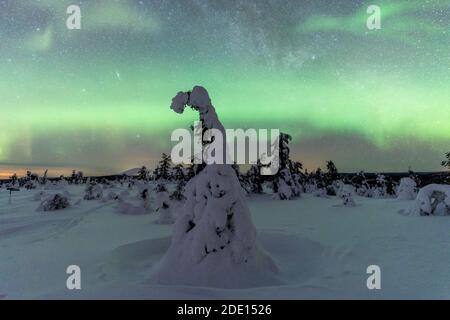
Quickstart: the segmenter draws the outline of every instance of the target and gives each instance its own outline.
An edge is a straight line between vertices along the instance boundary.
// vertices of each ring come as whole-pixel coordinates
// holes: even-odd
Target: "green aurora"
[[[368,1],[134,1],[76,1],[82,11],[82,30],[67,30],[65,8],[75,2],[62,0],[24,1],[0,1],[0,173],[27,167],[69,169],[82,168],[93,174],[113,173],[143,164],[152,165],[161,152],[170,150],[170,132],[176,128],[187,127],[195,120],[195,113],[191,113],[191,119],[177,116],[169,110],[170,99],[178,92],[199,84],[207,87],[224,124],[230,128],[278,128],[293,135],[293,156],[304,162],[310,170],[323,165],[325,160],[334,159],[340,171],[405,171],[410,165],[417,171],[439,170],[443,153],[450,149],[450,1],[372,1],[381,7],[382,30],[368,30],[366,25]]]

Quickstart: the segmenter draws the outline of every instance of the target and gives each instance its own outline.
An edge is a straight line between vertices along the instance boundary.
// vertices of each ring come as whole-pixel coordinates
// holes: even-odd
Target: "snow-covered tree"
[[[48,181],[48,176],[47,178],[48,170],[48,169],[44,171],[44,175],[40,178],[40,184],[45,185]]]
[[[156,203],[155,210],[158,214],[158,218],[157,223],[162,224],[171,224],[175,222],[173,215],[170,201],[168,192],[164,184],[161,183],[157,185],[155,192],[156,192]]]
[[[366,197],[370,197],[371,196],[371,192],[369,184],[365,175],[364,171],[360,171],[357,175],[352,178],[352,184],[356,189],[356,193],[360,196]]]
[[[446,167],[449,171],[450,169],[450,152],[449,152],[445,154],[446,158],[447,159],[442,162],[442,166]],[[446,180],[445,182],[450,183],[450,171],[445,179],[444,177],[445,181]]]
[[[185,180],[188,181],[190,181],[196,174],[196,167],[193,163],[191,164],[186,166],[185,176]]]
[[[372,190],[372,197],[375,198],[382,198],[386,197],[387,193],[387,185],[386,178],[385,176],[381,174],[377,174],[376,181],[375,185]]]
[[[161,159],[158,164],[153,173],[154,180],[159,181],[157,180],[162,180],[169,181],[171,177],[170,172],[171,174],[171,158],[167,154],[163,153]]]
[[[37,187],[38,177],[38,176],[34,174],[30,171],[28,171],[27,170],[26,175],[23,179],[23,187],[28,190],[34,189]]]
[[[315,173],[314,171],[310,173],[306,168],[304,175],[304,177],[303,188],[306,193],[312,193],[316,192],[317,188],[317,187],[314,175]]]
[[[390,197],[395,197],[396,195],[396,189],[398,185],[392,178],[393,177],[387,177],[386,180],[386,195]]]
[[[333,196],[337,195],[339,189],[341,184],[343,183],[340,175],[336,166],[332,160],[326,162],[327,171],[324,176],[325,183],[327,192],[327,195]]]
[[[143,187],[139,193],[140,198],[142,201],[142,205],[145,210],[146,213],[148,213],[152,211],[152,209],[150,199],[149,189],[146,186],[144,189]]]
[[[249,184],[250,192],[254,194],[262,194],[263,192],[263,178],[260,173],[261,171],[262,165],[260,161],[258,160],[257,164],[252,165],[248,171],[246,177]]]
[[[171,175],[172,177],[175,182],[180,182],[185,183],[186,181],[186,179],[184,169],[182,165],[180,164],[177,165],[173,167]]]
[[[337,168],[333,161],[332,162],[331,160],[326,162],[327,171],[324,175],[324,182],[327,187],[333,185],[333,182],[338,181],[340,178],[340,176]]]
[[[187,200],[177,216],[171,245],[160,264],[156,267],[152,278],[159,283],[185,285],[199,285],[224,287],[243,286],[242,281],[250,281],[258,276],[273,279],[271,274],[277,270],[273,262],[258,246],[256,240],[256,230],[252,223],[250,213],[236,175],[231,165],[223,164],[208,164],[186,185],[186,194]],[[178,113],[182,113],[187,105],[199,112],[203,129],[214,129],[219,130],[224,138],[222,146],[225,158],[225,130],[218,117],[207,92],[203,87],[195,86],[191,92],[180,92],[173,98],[171,108]],[[209,146],[204,147],[207,163]],[[246,269],[248,273],[245,277],[240,276]]]
[[[450,170],[450,152],[449,152],[445,154],[446,158],[447,159],[442,162],[442,166],[443,166]]]
[[[284,133],[280,133],[279,142],[279,169],[277,173],[272,177],[272,187],[274,194],[274,198],[282,200],[290,200],[295,198],[299,196],[301,187],[294,178],[292,174],[293,170],[293,166],[292,161],[290,158],[290,152],[289,143],[292,139],[291,135]]]
[[[343,206],[348,207],[354,207],[356,206],[355,202],[353,198],[353,194],[350,192],[343,191]]]
[[[398,190],[397,198],[400,200],[412,200],[416,199],[417,193],[417,185],[415,181],[411,178],[409,177],[405,177],[400,180],[400,184]]]
[[[186,199],[185,195],[184,197],[184,192],[185,184],[181,182],[177,182],[175,189],[171,194],[170,197],[171,200],[180,201],[182,201]]]
[[[72,174],[71,175],[70,180],[72,184],[79,184],[83,183],[83,177],[84,175],[82,171],[80,171],[72,170]]]
[[[185,200],[184,192],[184,188],[186,184],[186,177],[185,172],[183,166],[179,164],[174,167],[171,174],[173,181],[177,184],[175,189],[171,194],[169,199],[177,201],[181,201]]]
[[[421,181],[419,177],[411,168],[412,167],[409,167],[408,172],[409,178],[410,178],[415,181],[417,188],[417,192],[419,187],[420,189],[421,184]]]
[[[314,194],[315,196],[320,197],[326,197],[327,195],[327,188],[325,182],[325,176],[323,172],[320,168],[316,168],[318,169],[316,171],[311,173],[311,179],[312,183],[311,186],[311,190]]]
[[[305,184],[307,179],[305,173],[302,172],[303,168],[303,164],[301,162],[295,161],[291,161],[291,171],[292,177],[294,180],[296,184],[301,190],[303,192],[305,192]]]
[[[420,216],[446,216],[450,215],[450,186],[446,185],[435,184],[431,184],[424,187],[420,190],[414,203],[410,209],[407,214],[411,215]]]
[[[290,200],[296,198],[300,195],[300,188],[295,181],[292,176],[289,170],[286,168],[279,171],[278,176],[276,180],[277,187],[277,191],[274,195],[275,199],[284,200]]]

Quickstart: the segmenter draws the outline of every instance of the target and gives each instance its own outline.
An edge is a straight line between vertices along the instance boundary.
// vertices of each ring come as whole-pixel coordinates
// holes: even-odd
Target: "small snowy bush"
[[[145,208],[142,206],[137,206],[132,204],[132,203],[124,201],[119,201],[119,203],[117,207],[117,211],[122,214],[129,215],[142,215],[147,213]]]
[[[342,205],[345,207],[352,207],[356,206],[355,202],[353,198],[353,197],[355,190],[354,186],[347,184],[341,183],[337,192],[337,196],[343,200]]]
[[[63,195],[58,193],[59,194],[52,195],[42,202],[38,208],[38,211],[52,211],[61,210],[66,208],[70,206],[69,201],[67,197]]]
[[[103,196],[103,190],[101,186],[95,182],[89,182],[86,187],[84,196],[84,200],[92,200],[101,199]]]

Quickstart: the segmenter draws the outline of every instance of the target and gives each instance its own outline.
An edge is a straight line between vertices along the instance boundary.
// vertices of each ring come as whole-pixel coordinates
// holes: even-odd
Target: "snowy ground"
[[[52,213],[36,212],[39,202],[33,200],[35,191],[21,191],[14,194],[12,204],[8,203],[8,193],[4,188],[0,190],[0,298],[55,298],[74,299],[85,298],[184,299],[326,299],[343,298],[370,299],[429,298],[450,299],[450,219],[446,217],[412,217],[399,214],[399,210],[408,208],[412,201],[401,201],[394,199],[372,199],[356,197],[357,208],[336,207],[341,201],[335,197],[326,199],[305,195],[294,201],[274,201],[270,195],[252,196],[247,198],[258,233],[259,242],[278,264],[280,285],[261,288],[226,289],[153,285],[148,279],[152,268],[160,259],[169,246],[172,226],[154,224],[155,214],[131,216],[116,213],[114,201],[84,201],[78,206]],[[66,267],[73,264],[81,266],[82,290],[66,290]],[[368,265],[380,265],[382,290],[368,290],[366,286]],[[68,189],[74,199],[80,198],[84,187],[72,186]]]

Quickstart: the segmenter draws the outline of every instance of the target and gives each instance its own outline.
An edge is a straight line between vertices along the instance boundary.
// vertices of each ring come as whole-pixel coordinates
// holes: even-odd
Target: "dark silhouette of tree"
[[[450,170],[450,152],[449,152],[445,154],[446,160],[442,161],[442,166],[443,166]]]
[[[257,194],[262,194],[263,192],[263,186],[262,188],[263,182],[263,178],[260,173],[262,166],[261,162],[258,159],[257,164],[253,165],[252,165],[247,173],[247,181],[249,181],[251,192]]]
[[[138,173],[138,177],[136,177],[140,180],[147,181],[149,180],[149,170],[144,166],[143,166],[139,169]]]
[[[171,165],[171,157],[164,153],[163,152],[162,157],[154,171],[154,179],[157,180],[168,180],[172,177],[170,177]]]
[[[418,175],[412,170],[411,165],[408,169],[408,174],[410,178],[416,182],[417,187],[420,187],[421,185],[422,184],[420,179]]]
[[[10,178],[12,186],[13,185],[15,185],[17,183],[18,179],[17,175],[15,172]]]
[[[324,178],[326,186],[332,185],[333,182],[339,180],[340,178],[340,174],[339,176],[338,170],[335,165],[333,161],[332,162],[331,160],[326,162],[327,171],[324,176]]]
[[[246,193],[250,193],[249,183],[247,177],[241,173],[240,168],[241,167],[237,164],[235,162],[232,166],[233,170],[234,170],[237,177],[241,186],[244,190]]]
[[[177,164],[179,165],[174,166],[172,172],[172,177],[177,183],[179,182],[184,184],[186,180],[186,179],[183,166],[181,164]]]
[[[313,175],[318,189],[323,189],[326,187],[325,184],[325,179],[324,174],[320,168],[317,168],[317,169]]]
[[[395,189],[396,185],[396,184],[392,178],[393,177],[387,177],[386,180],[386,193],[391,196],[394,196],[396,193]]]

